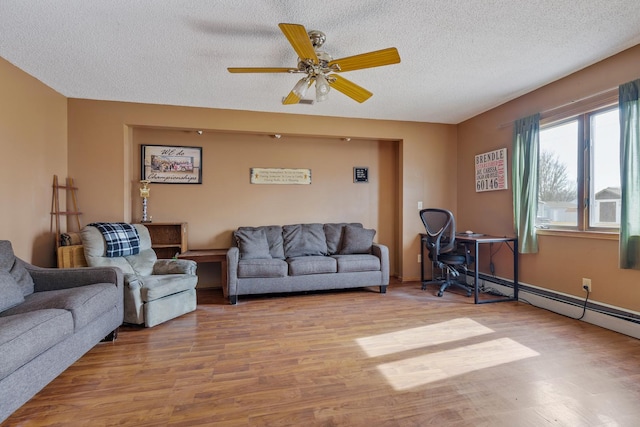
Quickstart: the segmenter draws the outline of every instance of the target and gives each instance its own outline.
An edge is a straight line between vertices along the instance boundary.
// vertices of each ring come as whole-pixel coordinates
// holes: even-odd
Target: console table
[[[212,262],[221,264],[221,283],[223,292],[225,299],[227,296],[227,261],[226,259],[227,249],[197,249],[193,250],[188,250],[176,256],[180,259],[186,259],[195,261],[197,263],[205,263]]]

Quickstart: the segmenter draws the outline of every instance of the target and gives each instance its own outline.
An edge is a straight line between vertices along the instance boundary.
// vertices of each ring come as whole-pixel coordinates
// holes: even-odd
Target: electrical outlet
[[[417,256],[417,262],[420,263],[421,263],[421,256],[419,253]]]
[[[591,292],[592,290],[591,283],[591,279],[587,278],[582,278],[582,287],[585,292]]]
[[[422,210],[423,208],[423,203],[422,201],[418,201],[418,210]]]

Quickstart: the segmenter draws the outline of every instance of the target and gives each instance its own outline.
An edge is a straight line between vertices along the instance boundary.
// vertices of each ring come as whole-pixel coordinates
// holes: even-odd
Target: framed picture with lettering
[[[353,170],[353,182],[356,183],[368,183],[368,179],[369,175],[368,174],[368,167],[354,167]]]
[[[502,148],[490,152],[479,154],[475,156],[475,162],[476,192],[482,192],[508,189],[507,172],[507,148]]]
[[[152,183],[173,184],[202,184],[202,147],[167,146],[161,145],[141,145],[141,179],[146,180]]]

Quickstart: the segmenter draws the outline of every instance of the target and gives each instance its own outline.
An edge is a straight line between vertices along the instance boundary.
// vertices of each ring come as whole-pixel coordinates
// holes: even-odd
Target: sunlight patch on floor
[[[379,365],[378,369],[386,378],[395,390],[405,390],[455,376],[528,358],[538,356],[539,353],[508,338],[502,338],[475,344],[458,347],[454,349],[419,356]]]
[[[446,343],[492,333],[494,331],[469,318],[459,318],[440,323],[362,338],[356,340],[369,357],[376,357]]]

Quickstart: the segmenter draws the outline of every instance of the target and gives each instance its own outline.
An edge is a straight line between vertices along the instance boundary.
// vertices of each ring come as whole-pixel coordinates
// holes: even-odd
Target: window
[[[541,124],[540,136],[537,226],[541,228],[588,230],[604,230],[613,231],[619,227],[620,218],[619,119],[618,106],[615,105],[552,121]]]

